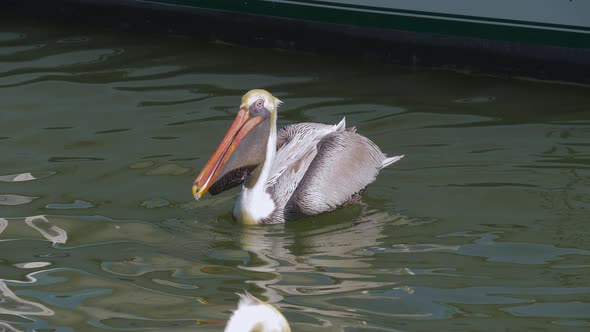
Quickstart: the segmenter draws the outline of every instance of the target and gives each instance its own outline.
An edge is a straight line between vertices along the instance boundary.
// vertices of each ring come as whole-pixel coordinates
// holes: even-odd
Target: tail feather
[[[398,155],[400,156],[389,157],[384,159],[382,163],[381,168],[384,168],[400,160],[405,156],[403,155]]]

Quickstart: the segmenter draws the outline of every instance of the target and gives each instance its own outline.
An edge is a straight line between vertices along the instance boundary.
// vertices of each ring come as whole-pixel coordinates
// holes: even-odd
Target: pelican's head
[[[267,91],[255,88],[244,95],[236,118],[215,152],[195,180],[192,189],[194,198],[198,200],[215,184],[216,190],[211,192],[216,193],[234,186],[242,182],[245,175],[263,161],[270,132],[270,126],[275,126],[277,109],[282,102]]]
[[[252,111],[256,111],[262,109],[266,110],[270,113],[275,114],[279,106],[282,102],[267,91],[262,89],[254,89],[247,92],[242,98],[242,102],[239,109],[246,108]]]
[[[224,332],[290,332],[290,326],[285,318],[276,308],[269,304],[263,302],[246,292],[240,295],[240,300],[238,304],[238,308],[232,315],[225,328]]]

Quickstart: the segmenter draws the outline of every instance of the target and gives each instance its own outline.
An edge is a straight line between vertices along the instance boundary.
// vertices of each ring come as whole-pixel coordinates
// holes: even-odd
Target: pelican
[[[254,331],[261,332],[290,332],[290,326],[285,318],[276,308],[271,305],[261,301],[247,292],[243,294],[238,294],[240,297],[237,310],[233,313],[223,332],[250,332]]]
[[[374,181],[379,171],[401,159],[403,155],[388,158],[370,139],[356,133],[356,128],[345,128],[345,118],[336,125],[313,123],[302,123],[289,125],[277,130],[277,109],[282,102],[265,90],[254,89],[244,95],[236,118],[215,152],[194,181],[192,188],[194,198],[198,201],[207,191],[214,195],[243,183],[242,189],[233,210],[233,218],[245,224],[270,224],[281,223],[332,211],[340,207],[360,202],[360,196],[368,184]]]

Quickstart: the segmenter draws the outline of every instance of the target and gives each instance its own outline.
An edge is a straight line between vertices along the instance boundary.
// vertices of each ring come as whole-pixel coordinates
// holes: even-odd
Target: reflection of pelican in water
[[[360,211],[352,207],[323,217],[315,223],[300,223],[267,227],[244,227],[240,233],[240,247],[255,256],[255,264],[241,265],[240,269],[259,273],[257,278],[249,272],[248,284],[253,284],[268,301],[283,311],[288,310],[305,316],[317,325],[333,328],[357,327],[362,325],[363,315],[345,305],[336,304],[340,298],[353,296],[367,297],[361,293],[367,290],[388,287],[396,284],[395,277],[379,278],[375,275],[384,273],[375,270],[372,263],[374,252],[366,249],[381,246],[381,239],[385,237],[383,230],[385,226],[411,224],[412,220],[406,217],[368,209],[363,209],[355,219],[355,215]],[[402,267],[396,269],[388,269],[387,274],[391,276],[414,274],[409,269]]]
[[[249,332],[253,331],[260,332],[290,332],[290,328],[288,323],[284,316],[273,306],[263,302],[246,292],[240,295],[240,300],[238,304],[238,308],[232,315],[225,328],[224,332]]]
[[[354,128],[346,128],[344,119],[337,126],[314,123],[304,123],[289,125],[277,131],[277,108],[281,102],[265,90],[251,90],[243,96],[239,112],[228,132],[211,158],[195,180],[193,187],[193,195],[197,200],[208,191],[215,194],[238,185],[246,180],[233,212],[234,218],[246,224],[274,224],[332,211],[342,206],[358,202],[361,194],[367,185],[374,181],[379,171],[402,158],[398,156],[387,158],[371,140],[356,133]]]

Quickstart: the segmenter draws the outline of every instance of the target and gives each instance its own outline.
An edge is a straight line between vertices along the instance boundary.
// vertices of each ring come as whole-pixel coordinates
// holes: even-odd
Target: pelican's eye
[[[265,109],[264,100],[262,99],[258,99],[257,101],[250,105],[249,110],[251,113],[251,114],[256,116],[261,115],[267,112],[269,112]]]
[[[262,99],[260,99],[255,102],[255,108],[260,110],[260,109],[264,108],[264,100]]]

